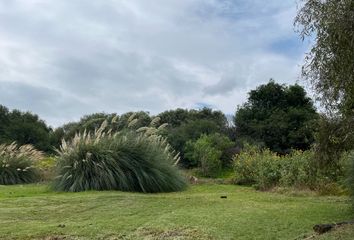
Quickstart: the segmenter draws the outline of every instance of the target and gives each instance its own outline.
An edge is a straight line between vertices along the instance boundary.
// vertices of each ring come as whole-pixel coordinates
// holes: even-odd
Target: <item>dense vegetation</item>
[[[266,147],[273,151],[284,154],[289,152],[293,149],[298,149],[305,150],[310,148],[314,141],[314,133],[316,126],[318,116],[311,100],[301,86],[295,85],[286,86],[278,84],[271,80],[268,84],[259,86],[256,90],[252,90],[249,94],[248,100],[245,104],[238,108],[234,120],[235,125],[237,129],[238,136],[242,138],[248,139]]]
[[[345,151],[354,150],[354,66],[353,62],[354,56],[354,30],[353,26],[354,18],[354,2],[351,0],[304,0],[302,6],[297,15],[295,23],[302,39],[309,38],[314,39],[312,48],[305,58],[305,63],[302,69],[302,76],[311,83],[318,94],[318,97],[327,111],[323,121],[320,122],[321,126],[317,143],[316,156],[321,168],[327,169],[338,163],[339,156]],[[354,176],[354,170],[351,174],[352,179]]]
[[[50,152],[52,149],[52,143],[50,138],[51,128],[47,126],[45,122],[36,115],[32,113],[28,112],[21,112],[17,110],[9,111],[9,109],[4,106],[0,105],[0,144],[3,143],[9,144],[15,142],[19,145],[31,144],[38,149],[43,151]]]
[[[185,179],[173,165],[178,159],[164,138],[155,133],[160,129],[154,128],[153,124],[157,121],[152,122],[150,127],[139,128],[137,132],[130,130],[112,134],[111,129],[106,130],[107,125],[107,121],[104,121],[101,126],[92,133],[86,132],[77,134],[70,142],[63,141],[57,161],[57,176],[53,183],[53,188],[58,191],[70,191],[74,192],[90,190],[114,190],[144,192],[167,192],[183,190],[186,186]],[[137,119],[131,119],[130,126],[137,122]],[[112,124],[116,121],[114,117]]]
[[[23,145],[19,147],[14,143],[8,145],[4,144],[0,144],[0,185],[8,185],[17,184],[32,183],[37,181],[41,178],[38,170],[35,165],[36,161],[40,161],[42,158],[42,153],[33,148],[31,145]]]
[[[247,102],[238,108],[232,126],[222,112],[206,108],[195,110],[176,109],[163,112],[154,117],[146,112],[130,112],[119,115],[115,113],[97,113],[84,116],[77,122],[71,122],[53,130],[31,113],[22,113],[16,110],[10,112],[3,106],[1,131],[8,133],[2,138],[2,142],[16,141],[18,136],[13,127],[7,127],[7,119],[17,119],[11,115],[18,117],[17,122],[25,121],[30,116],[37,120],[23,125],[19,124],[16,129],[25,133],[30,129],[38,128],[47,130],[45,135],[40,135],[38,142],[32,142],[34,146],[46,145],[47,153],[53,155],[53,149],[59,149],[56,160],[50,160],[49,164],[40,164],[36,167],[47,175],[42,179],[49,180],[54,178],[53,189],[67,191],[102,190],[115,189],[129,191],[153,192],[182,190],[186,185],[173,163],[177,163],[180,168],[198,168],[192,173],[202,177],[217,178],[227,172],[233,172],[232,178],[234,183],[253,185],[261,190],[279,186],[298,188],[305,188],[331,194],[339,193],[345,186],[342,153],[350,150],[350,146],[328,139],[328,134],[341,136],[342,132],[335,132],[341,123],[325,116],[319,116],[304,89],[298,85],[280,85],[272,80],[251,91]],[[56,171],[52,169],[51,165],[56,165]],[[165,123],[158,128],[159,122]],[[178,154],[178,162],[174,157]],[[320,154],[325,151],[325,157]],[[104,129],[99,128],[104,125]]]

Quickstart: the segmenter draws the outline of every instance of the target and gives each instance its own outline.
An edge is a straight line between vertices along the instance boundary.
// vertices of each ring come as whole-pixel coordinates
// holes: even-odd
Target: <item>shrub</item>
[[[220,158],[222,154],[222,152],[214,148],[209,146],[208,148],[208,145],[205,149],[199,148],[199,166],[201,175],[205,177],[215,177],[220,173],[221,169],[221,162]]]
[[[225,156],[225,150],[229,149],[233,144],[233,142],[229,140],[229,138],[223,135],[216,133],[208,135],[203,134],[199,139],[194,142],[190,141],[187,142],[186,147],[185,156],[189,159],[191,163],[195,163],[200,169],[201,175],[205,177],[216,177],[220,172],[222,168],[223,162],[223,156]]]
[[[55,157],[45,157],[40,161],[36,162],[35,167],[39,169],[41,181],[48,181],[53,180],[54,176],[54,169],[56,161]]]
[[[314,164],[314,152],[309,150],[308,151],[294,150],[290,154],[283,157],[281,176],[280,183],[281,185],[290,187],[291,186],[302,188],[303,187],[308,187],[314,189],[317,184],[319,184],[317,180],[319,174]]]
[[[281,177],[281,158],[274,153],[267,149],[263,150],[253,146],[246,145],[243,151],[239,154],[234,157],[235,183],[240,184],[253,185],[262,190],[268,189],[276,185]]]
[[[16,143],[13,143],[9,145],[4,144],[0,145],[0,185],[6,185],[19,184],[32,183],[38,181],[40,178],[39,171],[34,167],[34,163],[42,158],[42,153],[30,145],[23,145],[18,147]]]
[[[343,178],[345,169],[348,169],[348,154],[344,154],[341,160],[338,160],[338,167],[331,170],[332,172],[328,173],[329,170],[324,171],[318,168],[316,163],[314,150],[303,151],[299,150],[293,150],[290,154],[283,156],[279,156],[272,152],[266,149],[262,150],[254,146],[246,145],[242,152],[234,157],[235,183],[238,184],[242,184],[253,185],[261,190],[265,190],[275,186],[292,187],[299,189],[309,189],[314,190],[323,195],[340,195],[345,193],[345,189],[341,186],[344,184],[339,181],[334,181],[331,176],[337,174],[337,179]]]
[[[245,185],[252,185],[256,183],[257,181],[257,170],[258,172],[257,160],[260,153],[260,151],[257,147],[249,145],[246,145],[242,151],[238,154],[234,156],[233,160],[233,164],[235,173],[235,182],[236,184]]]
[[[77,134],[73,140],[67,143],[64,140],[60,149],[56,167],[58,175],[54,181],[53,188],[58,191],[70,191],[75,192],[89,190],[115,190],[145,192],[167,192],[183,190],[186,186],[186,182],[178,170],[173,164],[177,159],[165,139],[160,136],[156,135],[152,128],[145,128],[142,132],[138,133],[131,130],[113,134],[104,131],[105,125],[92,134],[84,132],[83,134]]]

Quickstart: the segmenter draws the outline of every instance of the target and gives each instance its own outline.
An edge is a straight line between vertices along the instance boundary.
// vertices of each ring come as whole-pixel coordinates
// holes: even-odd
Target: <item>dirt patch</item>
[[[73,239],[66,236],[47,236],[45,237],[39,239],[41,240],[73,240]]]
[[[182,228],[166,229],[167,230],[152,228],[140,228],[135,233],[139,238],[147,240],[160,240],[164,239],[171,240],[190,240],[194,239],[207,240],[212,240],[213,238],[204,233],[199,230],[195,229]]]

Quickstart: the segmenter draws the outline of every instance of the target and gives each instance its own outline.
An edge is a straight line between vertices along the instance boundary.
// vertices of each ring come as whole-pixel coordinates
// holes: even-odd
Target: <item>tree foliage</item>
[[[196,140],[203,134],[210,134],[218,132],[225,132],[227,124],[227,120],[224,114],[220,111],[214,111],[209,108],[204,108],[200,110],[193,110],[181,109],[171,110],[163,112],[158,115],[161,119],[161,122],[165,122],[169,124],[165,135],[173,148],[181,153],[181,164],[185,167],[192,167],[196,166],[195,161],[184,154],[185,148],[187,142]]]
[[[302,74],[305,79],[311,82],[318,94],[318,97],[327,110],[327,115],[322,118],[320,130],[318,134],[317,157],[321,166],[327,168],[337,164],[341,153],[345,150],[353,149],[354,139],[354,59],[354,0],[304,0],[301,8],[295,20],[295,24],[302,38],[314,38],[314,43],[310,51],[306,56],[304,65],[302,69]]]
[[[324,104],[329,109],[334,109],[339,110],[346,115],[354,115],[354,65],[353,61],[354,57],[354,0],[305,0],[295,20],[295,24],[302,38],[311,37],[315,38],[311,51],[307,54],[302,71],[303,77],[313,83],[313,84]]]
[[[203,134],[195,141],[190,140],[186,143],[185,152],[186,159],[190,159],[190,162],[199,167],[202,175],[206,177],[215,177],[220,171],[225,162],[232,158],[227,154],[226,150],[234,146],[234,143],[226,136],[219,133],[215,133],[209,135]]]
[[[36,115],[30,112],[22,112],[18,110],[9,111],[6,107],[0,105],[0,143],[5,143],[9,144],[15,142],[19,145],[24,145],[29,144],[33,145],[36,149],[48,152],[52,151],[50,140],[50,134],[52,129],[46,125],[47,124]]]
[[[297,85],[286,86],[278,84],[272,80],[267,84],[259,86],[257,89],[250,91],[248,101],[238,109],[234,118],[234,122],[236,127],[238,136],[247,139],[258,142],[263,142],[266,147],[274,151],[281,153],[288,153],[292,148],[297,149],[308,149],[314,140],[314,133],[316,122],[318,116],[310,98],[306,96],[306,92],[301,86]]]

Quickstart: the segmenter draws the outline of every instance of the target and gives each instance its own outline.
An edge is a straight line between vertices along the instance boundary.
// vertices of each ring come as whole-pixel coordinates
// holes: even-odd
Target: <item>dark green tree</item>
[[[203,134],[209,134],[219,132],[225,132],[227,125],[227,120],[224,114],[220,111],[215,111],[209,108],[205,108],[198,110],[193,109],[191,110],[185,109],[181,109],[171,110],[163,112],[158,115],[161,119],[161,123],[167,123],[169,124],[165,135],[173,148],[178,151],[181,155],[181,164],[185,167],[192,167],[196,166],[195,161],[189,158],[184,154],[185,148],[187,142],[196,140]]]
[[[6,107],[0,105],[0,143],[8,143],[15,142],[19,145],[29,144],[33,145],[36,149],[47,152],[51,152],[52,148],[50,142],[50,134],[52,129],[46,125],[47,124],[36,115],[30,112],[22,112],[18,110],[9,111]]]
[[[168,123],[170,127],[174,128],[179,126],[186,122],[203,119],[204,120],[209,120],[214,122],[219,126],[223,128],[227,125],[227,120],[225,115],[220,111],[216,111],[209,108],[203,108],[199,110],[191,109],[192,110],[177,108],[179,109],[173,110],[169,110],[158,114],[158,117],[160,117],[162,123]]]
[[[248,100],[245,104],[238,108],[234,120],[238,137],[262,143],[268,148],[279,153],[288,153],[292,149],[308,149],[314,141],[314,132],[318,116],[310,98],[306,96],[305,90],[300,86],[296,84],[291,86],[280,85],[271,80],[268,84],[262,85],[255,90],[250,91]]]

